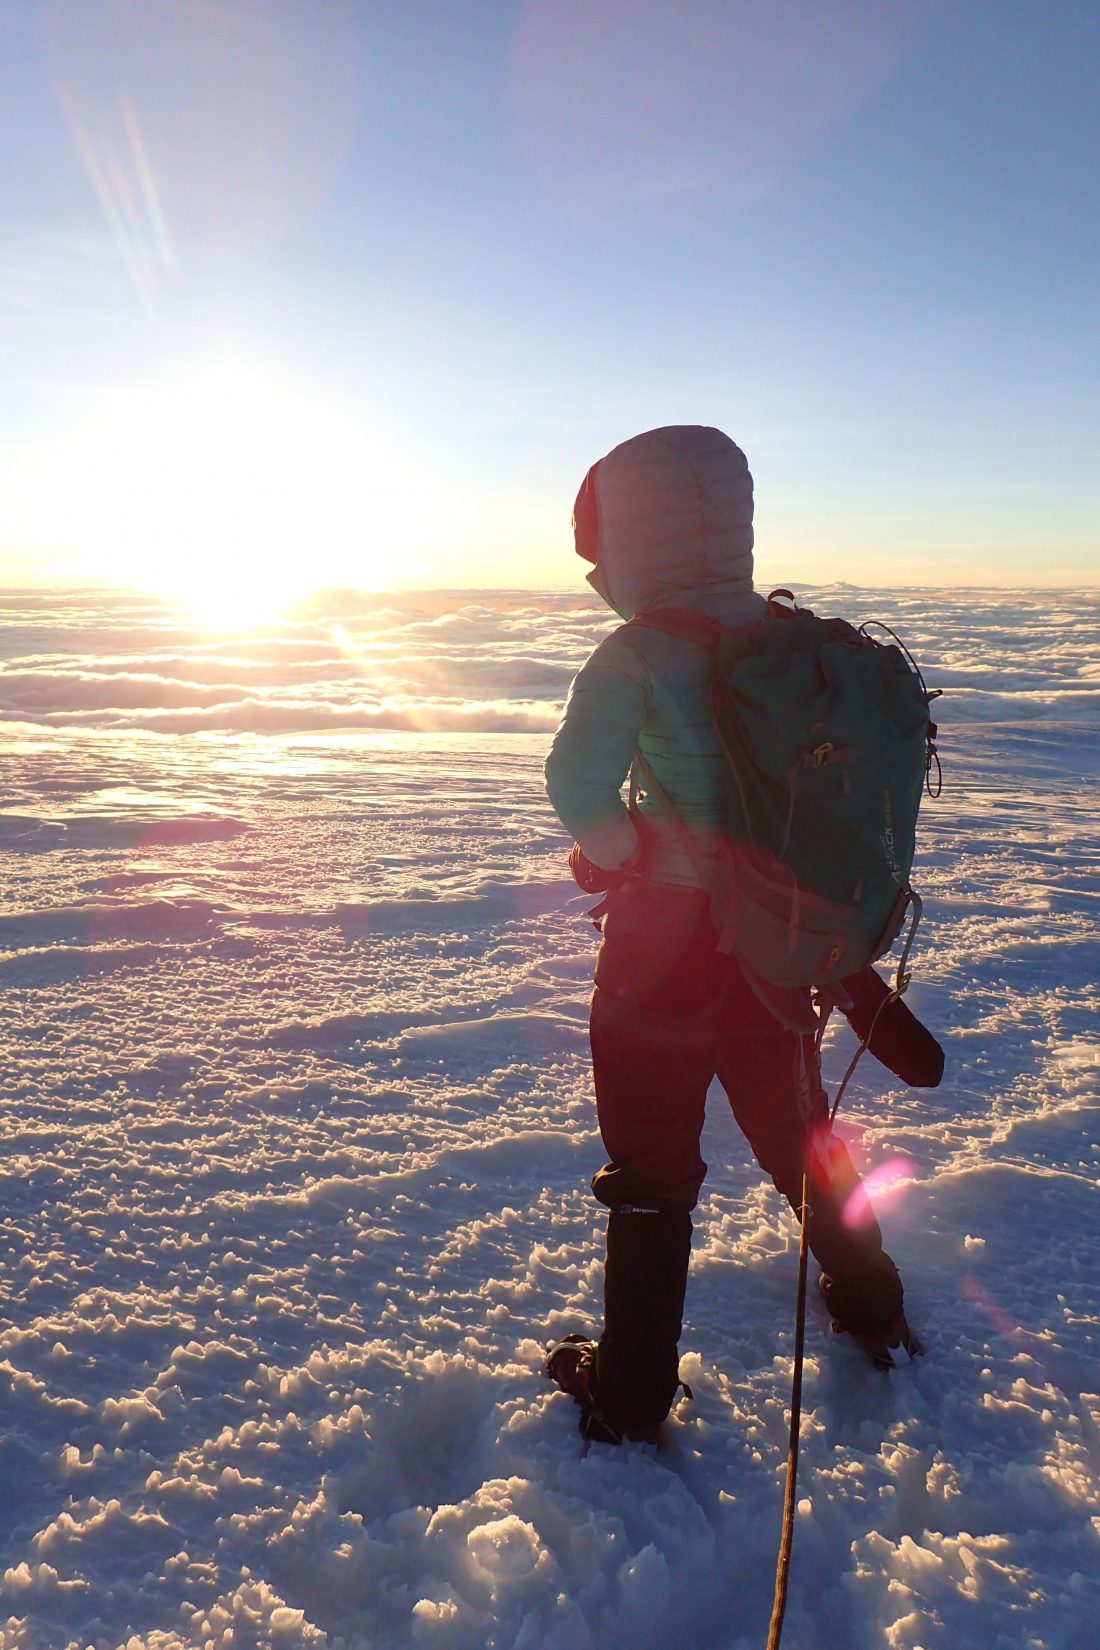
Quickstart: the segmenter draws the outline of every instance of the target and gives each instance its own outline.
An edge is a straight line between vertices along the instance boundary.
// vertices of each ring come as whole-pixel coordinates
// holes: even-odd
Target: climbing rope
[[[795,1347],[785,1493],[773,1605],[766,1650],[778,1650],[785,1611],[792,1549],[796,1496],[804,1352],[808,1261],[809,1176],[804,1171],[801,1196],[798,1288],[795,1333]]]
[[[786,1480],[772,1613],[765,1650],[778,1650],[785,1612],[792,1552],[796,1499],[805,1337],[808,1260],[808,1223],[812,1212],[809,1202],[809,1173],[804,1171],[801,1191],[799,1257],[794,1356]],[[910,981],[907,964],[922,912],[921,899],[910,889],[914,911],[897,969],[893,988],[881,1001],[844,1074],[829,1114],[830,1131],[842,1098],[861,1058],[868,1048],[879,1017],[885,1007],[903,995]],[[823,1013],[816,1039],[818,1050],[822,1043],[828,1013]]]

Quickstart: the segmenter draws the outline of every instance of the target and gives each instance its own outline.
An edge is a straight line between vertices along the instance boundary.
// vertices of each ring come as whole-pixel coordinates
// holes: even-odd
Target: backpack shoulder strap
[[[630,620],[627,627],[651,628],[672,636],[694,643],[710,652],[716,652],[724,629],[719,621],[687,608],[663,608],[639,614]]]
[[[698,645],[716,660],[724,629],[718,621],[687,608],[665,608],[637,615],[628,622],[624,629],[650,628]],[[630,775],[630,809],[635,811],[639,775],[645,788],[656,800],[681,848],[705,890],[708,884],[705,864],[691,833],[640,749],[636,747]]]

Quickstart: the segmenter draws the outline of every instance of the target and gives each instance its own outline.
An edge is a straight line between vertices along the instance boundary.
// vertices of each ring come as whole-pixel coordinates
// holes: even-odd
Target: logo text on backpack
[[[897,857],[893,827],[891,792],[887,790],[883,792],[884,812],[884,827],[880,836],[885,862],[892,878],[900,887],[903,881],[901,867]]]

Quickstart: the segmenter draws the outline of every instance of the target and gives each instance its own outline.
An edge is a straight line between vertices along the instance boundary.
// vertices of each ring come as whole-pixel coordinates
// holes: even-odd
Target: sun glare
[[[222,361],[152,387],[110,390],[97,398],[93,417],[38,456],[38,486],[30,482],[37,530],[76,555],[93,580],[129,585],[181,598],[207,623],[263,623],[305,590],[333,582],[365,588],[393,583],[430,527],[430,497],[382,431],[367,419],[251,365]]]

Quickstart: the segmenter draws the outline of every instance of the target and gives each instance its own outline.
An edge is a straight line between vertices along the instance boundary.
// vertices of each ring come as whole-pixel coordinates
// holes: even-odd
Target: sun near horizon
[[[1047,7],[1039,29],[1025,11],[850,0],[821,28],[820,4],[643,0],[631,8],[512,3],[483,7],[375,7],[353,0],[217,5],[208,0],[41,0],[0,14],[0,114],[7,164],[3,393],[0,397],[0,583],[102,583],[178,594],[215,622],[264,617],[308,588],[584,588],[568,535],[571,498],[589,465],[621,440],[664,423],[716,423],[745,449],[754,478],[760,583],[1016,587],[1097,585],[1095,215],[1081,211],[1096,143],[1096,9]]]
[[[0,541],[0,586],[127,589],[180,601],[200,624],[216,627],[268,624],[316,591],[570,589],[585,595],[584,572],[572,553],[567,511],[574,476],[549,460],[528,495],[513,485],[494,488],[446,470],[444,457],[402,446],[381,409],[369,416],[362,403],[262,356],[212,348],[204,359],[136,383],[106,383],[80,397],[77,411],[55,430],[22,446],[6,494],[1,524],[7,539],[33,547],[18,558]],[[804,517],[815,515],[812,501],[768,482],[772,457],[766,446],[753,466],[757,474],[757,586],[780,584],[1003,588],[1090,586],[1100,580],[1100,571],[1037,556],[1023,579],[1012,555],[990,566],[987,538],[943,542],[925,552],[919,524],[884,518],[879,540],[873,523],[814,519],[815,542],[805,543]]]
[[[432,515],[431,493],[378,421],[264,364],[218,356],[150,384],[104,386],[75,420],[24,458],[20,504],[24,532],[88,583],[134,588],[179,599],[210,623],[262,622],[320,583],[344,582],[368,589],[391,581],[394,569],[444,524]]]

